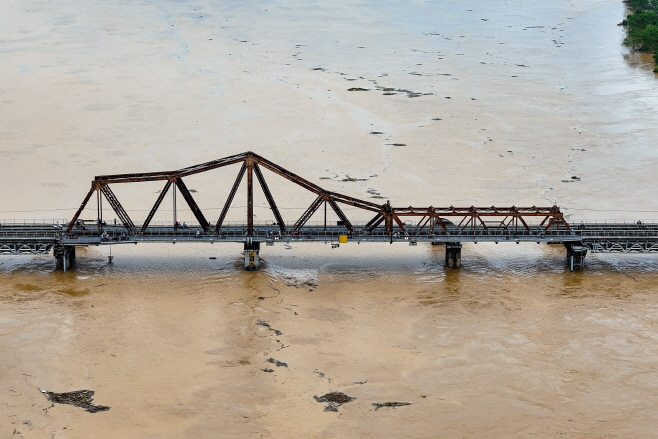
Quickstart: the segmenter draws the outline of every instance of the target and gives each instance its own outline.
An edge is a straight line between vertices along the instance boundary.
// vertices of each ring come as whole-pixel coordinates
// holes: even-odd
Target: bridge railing
[[[637,220],[627,220],[590,220],[578,222],[575,221],[571,224],[573,228],[577,228],[580,223],[588,228],[593,227],[637,227]],[[58,223],[62,225],[68,224],[66,219],[10,219],[6,220],[0,220],[0,225],[32,226],[39,225],[54,225]],[[148,228],[167,227],[173,227],[172,221],[151,221]],[[224,221],[222,228],[231,227],[239,227],[248,225],[243,221]],[[201,227],[197,221],[179,220],[181,226],[184,222],[189,228],[197,228]],[[121,221],[113,219],[109,220],[105,219],[106,226],[113,226],[122,227]],[[658,226],[658,220],[648,220],[641,219],[642,226],[649,227],[652,225]],[[404,221],[405,227],[417,227],[421,221],[417,221],[406,219]],[[324,226],[324,221],[307,221],[304,226],[310,226],[317,227]],[[539,227],[541,223],[539,221],[525,220],[529,227]],[[96,227],[95,220],[84,220],[84,223],[87,228]],[[498,221],[484,221],[487,227],[494,227],[501,223]],[[351,221],[356,228],[362,227],[368,222],[364,221]],[[327,221],[327,227],[334,227],[338,224],[336,220]],[[266,221],[265,226],[277,227],[274,221]],[[286,222],[286,228],[292,228],[295,224],[291,222]],[[135,227],[139,229],[143,224],[136,222]],[[443,219],[447,224],[449,219]],[[396,224],[394,228],[399,228]]]
[[[68,223],[67,219],[0,219],[0,231],[4,227],[26,227],[49,226],[53,226],[57,224],[64,226],[66,226]]]
[[[151,221],[147,229],[166,228],[174,228],[173,222],[164,221]],[[221,229],[241,227],[248,227],[247,223],[243,221],[224,221]],[[195,221],[179,220],[180,228],[184,225],[188,228],[193,229],[202,228],[200,224]],[[403,222],[406,229],[410,230],[422,225],[423,221],[407,220]],[[325,225],[324,221],[307,221],[302,228],[321,228]],[[274,221],[269,221],[264,224],[254,225],[254,227],[271,227],[274,229],[279,229]],[[351,221],[351,224],[357,229],[363,228],[369,221]],[[541,225],[541,221],[525,221],[530,228],[539,228]],[[483,221],[487,227],[494,228],[500,224],[500,221]],[[340,227],[339,221],[333,220],[326,223],[327,228]],[[106,227],[122,227],[121,222],[106,221]],[[444,219],[444,224],[445,222],[449,229],[457,226],[448,220]],[[285,224],[286,228],[292,230],[295,224],[287,221]],[[135,222],[135,229],[141,229],[142,224]],[[90,226],[88,220],[85,224],[87,228],[94,227],[95,225]],[[395,224],[393,229],[400,229],[399,225]],[[429,225],[424,225],[423,230],[429,229]],[[508,226],[508,229],[515,229],[515,226]],[[518,226],[519,231],[524,226]],[[377,227],[383,228],[384,224]],[[481,228],[479,225],[476,229]],[[471,227],[463,227],[466,229]]]
[[[32,231],[0,231],[0,240],[25,239],[42,239],[53,240],[57,239],[60,234],[61,236],[61,231],[50,231],[34,230]]]
[[[528,229],[521,227],[500,226],[499,222],[490,222],[484,226],[474,227],[461,227],[448,223],[445,231],[437,225],[433,234],[439,236],[451,235],[474,236],[515,236],[529,236],[542,234],[548,236],[557,236],[576,235],[581,236],[603,235],[612,236],[622,231],[631,235],[654,236],[658,231],[658,223],[652,224],[644,223],[640,225],[629,222],[623,223],[585,223],[574,226],[571,230],[554,228],[546,230],[539,224],[528,223]],[[165,235],[191,233],[196,234],[199,230],[205,235],[213,235],[213,232],[205,233],[200,225],[194,222],[181,223],[176,229],[172,223],[161,222],[151,225],[142,233],[138,226],[135,230],[135,234],[156,234],[160,236]],[[408,221],[404,230],[398,227],[394,228],[394,233],[400,233],[406,235],[431,235],[429,227],[418,228],[417,223]],[[244,222],[228,222],[220,229],[220,234],[233,233],[237,230],[246,233],[249,225]],[[318,233],[324,230],[324,222],[308,222],[299,231]],[[271,231],[278,234],[279,227],[271,223],[254,224],[254,233]],[[330,234],[343,233],[348,233],[345,228],[333,221],[327,224],[327,230]],[[121,226],[112,223],[100,228],[114,234],[127,231]],[[94,225],[83,231],[77,227],[73,230],[78,234],[98,234],[98,228]],[[366,222],[354,222],[355,235],[361,235]],[[367,234],[386,234],[384,225],[380,225]],[[287,227],[284,235],[291,235],[294,231],[291,227]]]
[[[643,219],[640,218],[632,220],[628,219],[616,220],[605,220],[607,219],[599,220],[588,220],[580,221],[586,225],[627,225],[631,226],[636,225],[639,220],[642,224],[658,224],[658,220],[648,219]],[[574,222],[573,225],[576,226],[579,222]]]

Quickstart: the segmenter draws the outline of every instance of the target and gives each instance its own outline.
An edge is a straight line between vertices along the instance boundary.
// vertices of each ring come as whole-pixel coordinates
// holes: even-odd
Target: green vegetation
[[[624,0],[631,12],[624,21],[618,24],[627,30],[627,36],[624,41],[624,45],[634,51],[649,52],[653,52],[654,64],[655,62],[654,72],[658,72],[658,0]]]

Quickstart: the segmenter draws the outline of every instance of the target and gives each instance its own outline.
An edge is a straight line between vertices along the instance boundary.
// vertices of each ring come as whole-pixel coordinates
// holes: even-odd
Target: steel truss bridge
[[[568,264],[572,271],[583,267],[586,253],[658,253],[658,224],[580,222],[576,225],[567,222],[558,206],[544,207],[433,207],[393,207],[389,201],[380,204],[329,191],[252,152],[247,152],[174,171],[96,176],[76,215],[67,223],[42,222],[38,223],[12,222],[0,225],[0,254],[47,254],[53,250],[56,269],[66,269],[75,263],[75,247],[128,243],[187,242],[207,243],[236,242],[244,243],[244,267],[251,270],[260,268],[260,244],[273,245],[277,242],[331,242],[333,247],[351,241],[362,243],[381,242],[401,242],[416,246],[418,242],[445,244],[446,266],[460,268],[462,242],[531,243],[561,244],[566,247]],[[189,176],[231,165],[240,165],[236,179],[216,221],[210,222],[198,205],[183,179]],[[315,198],[299,218],[284,220],[260,168],[266,169],[313,194]],[[143,222],[134,222],[113,191],[110,185],[145,182],[161,180],[165,184]],[[247,191],[246,218],[238,223],[225,221],[240,186],[245,178]],[[254,223],[254,175],[273,215],[273,222]],[[173,197],[174,208],[172,223],[152,225],[152,221],[170,189]],[[195,223],[181,225],[176,219],[176,193],[181,195],[195,218]],[[103,218],[103,199],[111,206],[121,224],[107,225]],[[370,221],[357,222],[346,215],[341,206],[369,213]],[[96,199],[96,219],[82,220],[81,215],[94,195]],[[319,210],[325,221],[308,222]],[[327,221],[327,212],[330,207],[339,220]]]

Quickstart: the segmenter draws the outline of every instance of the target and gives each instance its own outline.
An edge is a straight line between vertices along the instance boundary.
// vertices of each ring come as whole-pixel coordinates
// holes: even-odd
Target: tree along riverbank
[[[649,52],[653,52],[654,64],[655,62],[654,72],[658,72],[658,0],[623,0],[631,12],[619,25],[625,28],[627,35],[624,40],[623,44],[634,51]]]

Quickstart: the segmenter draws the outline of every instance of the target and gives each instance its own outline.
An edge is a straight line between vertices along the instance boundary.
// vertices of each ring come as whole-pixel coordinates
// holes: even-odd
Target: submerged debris
[[[425,93],[412,91],[407,89],[395,88],[391,88],[379,87],[378,85],[378,89],[384,91],[385,96],[386,95],[398,93],[406,93],[409,98],[413,98],[423,96],[434,95],[434,93]]]
[[[281,362],[272,358],[270,358],[266,361],[269,363],[275,364],[278,367],[288,367],[287,363]]]
[[[73,392],[58,393],[46,391],[39,389],[49,401],[53,403],[70,404],[82,408],[91,413],[94,413],[102,411],[106,411],[111,408],[107,406],[97,405],[92,404],[93,400],[94,391],[88,390],[73,391]]]
[[[332,382],[331,378],[327,377],[324,372],[318,371],[317,369],[313,371],[315,372],[314,373],[318,374],[319,377],[327,379],[330,384]]]
[[[256,324],[267,328],[271,331],[272,331],[278,336],[283,334],[281,331],[273,328],[267,322],[259,320]]]
[[[363,88],[359,87],[351,87],[353,88],[348,88],[348,91],[369,91],[370,89]]]
[[[341,406],[342,404],[350,402],[357,398],[351,397],[341,392],[331,392],[318,397],[317,395],[313,397],[317,402],[324,403],[328,403],[324,410],[328,412],[338,412],[337,408]]]
[[[355,178],[348,175],[345,175],[347,176],[340,181],[347,182],[351,182],[366,181],[369,179],[367,178]]]
[[[411,405],[411,403],[405,402],[386,402],[382,403],[372,403],[373,406],[375,406],[375,411],[376,411],[380,408],[384,407],[388,407],[397,408],[397,407]]]
[[[380,195],[382,194],[373,188],[372,188],[367,191],[367,193],[371,194],[370,198],[381,199],[386,199],[386,197]]]

